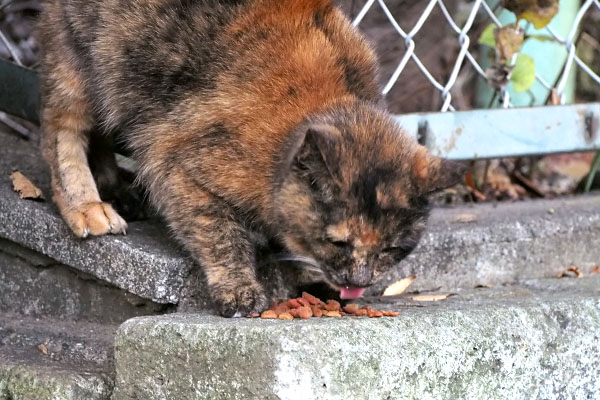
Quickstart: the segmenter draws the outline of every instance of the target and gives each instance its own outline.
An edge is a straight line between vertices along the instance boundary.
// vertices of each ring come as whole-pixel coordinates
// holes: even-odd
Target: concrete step
[[[116,382],[113,399],[259,399],[300,400],[354,399],[600,399],[600,275],[579,279],[571,278],[532,280],[496,288],[466,290],[436,303],[414,302],[407,296],[391,299],[383,307],[401,311],[398,317],[381,319],[335,318],[286,321],[251,319],[227,319],[189,314],[134,318],[121,325],[116,338]]]
[[[600,194],[570,198],[494,205],[488,204],[434,210],[427,233],[414,253],[371,290],[371,294],[379,293],[394,280],[411,275],[418,276],[411,287],[416,290],[453,289],[514,282],[519,278],[535,278],[550,277],[566,267],[576,266],[586,273],[600,261],[600,246],[597,239],[600,235]],[[161,221],[131,222],[128,236],[111,236],[81,240],[75,238],[68,230],[52,204],[22,200],[12,191],[9,176],[13,169],[18,169],[33,180],[50,197],[47,172],[36,147],[22,139],[0,132],[0,208],[0,237],[48,257],[62,264],[140,297],[160,304],[177,304],[180,311],[210,309],[210,303],[202,279],[189,258],[170,239]],[[279,284],[287,284],[283,278]]]
[[[25,316],[79,320],[93,322],[117,324],[136,316],[157,314],[167,312],[174,307],[155,303],[109,285],[93,277],[64,265],[40,254],[11,242],[0,239],[0,312],[11,312]]]
[[[114,386],[113,343],[117,325],[106,325],[68,321],[50,318],[43,319],[27,318],[16,314],[2,313],[0,317],[0,400],[109,400]]]

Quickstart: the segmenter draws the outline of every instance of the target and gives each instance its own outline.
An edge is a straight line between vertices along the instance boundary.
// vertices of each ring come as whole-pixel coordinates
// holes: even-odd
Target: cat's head
[[[381,110],[365,104],[339,107],[310,119],[294,134],[283,152],[278,168],[280,172],[275,204],[278,227],[283,242],[296,259],[311,264],[321,272],[325,281],[340,291],[342,298],[360,297],[363,289],[369,286],[409,254],[417,245],[424,229],[429,211],[427,196],[431,193],[458,183],[464,172],[461,165],[433,156],[406,134],[388,114]]]

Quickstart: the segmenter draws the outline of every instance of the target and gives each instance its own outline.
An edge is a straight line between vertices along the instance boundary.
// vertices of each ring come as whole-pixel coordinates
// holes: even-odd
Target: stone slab
[[[112,392],[112,382],[110,378],[101,374],[43,368],[25,365],[17,365],[3,364],[0,359],[0,400],[109,400]]]
[[[108,400],[112,392],[114,383],[113,350],[113,341],[117,325],[67,321],[54,318],[30,318],[8,313],[0,313],[0,400]]]
[[[414,275],[418,277],[410,287],[415,290],[429,290],[437,288],[449,290],[514,282],[524,278],[536,278],[551,277],[569,267],[577,267],[585,274],[600,264],[600,195],[585,195],[549,200],[538,200],[476,205],[437,209],[433,211],[428,229],[415,251],[384,279],[372,288],[371,293],[380,293],[391,283],[401,278]]]
[[[0,312],[11,312],[22,315],[47,318],[49,317],[105,323],[120,323],[132,317],[168,312],[173,306],[155,303],[107,284],[89,275],[61,264],[51,259],[42,257],[37,253],[0,238]]]
[[[236,319],[180,314],[158,317],[143,317],[129,320],[119,328],[116,341],[116,380],[114,400],[137,399],[276,399],[280,400],[377,399],[588,399],[600,397],[600,276],[580,279],[554,279],[525,282],[521,285],[469,291],[423,307],[404,296],[384,306],[401,310],[400,317],[384,319],[320,319],[285,321],[276,320]]]
[[[0,237],[14,242],[39,252],[60,262],[142,297],[161,303],[178,303],[181,289],[192,264],[170,239],[165,227],[155,223],[143,221],[129,223],[128,236],[108,236],[81,240],[72,235],[49,199],[51,198],[46,167],[37,148],[19,138],[0,132]],[[12,186],[9,176],[13,170],[20,170],[45,192],[47,202],[40,202],[21,200],[12,190]]]

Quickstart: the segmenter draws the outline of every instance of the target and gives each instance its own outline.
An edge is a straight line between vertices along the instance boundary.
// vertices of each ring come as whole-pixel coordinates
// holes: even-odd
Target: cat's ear
[[[336,176],[339,168],[340,147],[340,139],[341,133],[335,127],[327,125],[314,125],[309,127],[306,131],[303,143],[295,157],[295,161],[309,167],[318,168],[324,166],[332,177]]]
[[[466,171],[466,166],[460,163],[452,161],[431,155],[425,147],[419,145],[413,159],[413,172],[418,180],[418,185],[422,194],[432,193],[452,186],[463,181]]]
[[[340,143],[341,133],[334,126],[319,124],[317,125],[310,125],[292,135],[291,140],[283,150],[282,161],[279,166],[280,170],[279,173],[286,173],[295,165],[307,170],[312,173],[325,173],[334,178],[339,171]]]

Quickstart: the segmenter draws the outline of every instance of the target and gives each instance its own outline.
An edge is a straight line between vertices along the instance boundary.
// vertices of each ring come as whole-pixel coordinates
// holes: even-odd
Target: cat
[[[256,277],[257,237],[264,236],[282,246],[293,261],[305,263],[344,298],[355,298],[414,250],[425,227],[429,209],[427,195],[458,183],[464,172],[459,164],[433,156],[398,126],[386,110],[377,77],[377,63],[373,50],[337,7],[327,0],[48,0],[38,28],[43,49],[42,74],[42,150],[51,170],[53,198],[67,224],[77,237],[125,233],[127,225],[111,205],[100,198],[98,186],[109,192],[118,185],[118,172],[110,142],[112,133],[120,131],[139,166],[138,177],[151,201],[178,239],[202,268],[215,308],[225,317],[244,316],[265,310],[270,300]]]

